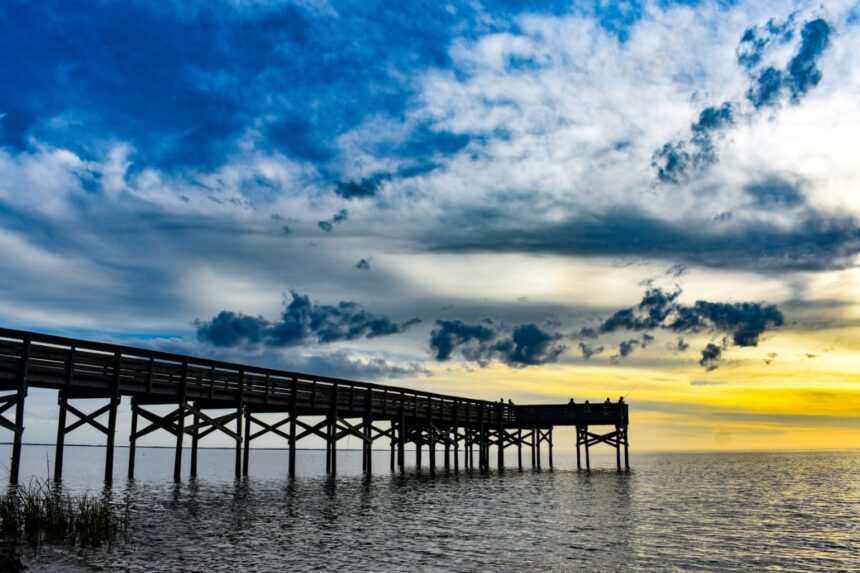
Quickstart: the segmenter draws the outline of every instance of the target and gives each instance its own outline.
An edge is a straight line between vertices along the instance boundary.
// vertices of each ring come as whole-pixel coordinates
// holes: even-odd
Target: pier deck
[[[371,471],[371,450],[374,439],[390,440],[392,470],[405,468],[405,445],[412,442],[416,450],[416,463],[420,468],[423,446],[427,446],[429,470],[435,473],[437,446],[444,447],[444,468],[450,471],[453,448],[453,469],[458,472],[462,445],[464,468],[474,468],[474,448],[478,449],[478,469],[489,470],[490,446],[495,446],[500,470],[504,465],[504,453],[509,446],[517,449],[518,468],[522,468],[522,448],[531,447],[533,467],[540,467],[541,444],[547,443],[551,468],[553,426],[577,427],[577,458],[580,463],[580,445],[585,447],[586,468],[590,467],[588,448],[600,442],[615,446],[619,471],[623,446],[626,469],[628,412],[626,403],[546,405],[521,406],[370,383],[245,365],[107,343],[94,342],[0,327],[0,391],[11,392],[0,396],[0,425],[15,434],[9,480],[17,483],[23,432],[24,406],[28,387],[58,390],[58,425],[55,479],[62,478],[64,436],[85,424],[101,430],[108,438],[104,480],[111,481],[117,408],[123,396],[131,398],[132,426],[130,441],[129,477],[133,477],[136,440],[158,429],[171,433],[176,439],[174,479],[181,479],[183,442],[188,437],[192,450],[190,474],[197,475],[197,442],[215,430],[225,433],[236,442],[236,476],[248,474],[250,441],[270,432],[284,438],[289,449],[288,474],[294,477],[296,442],[310,435],[321,437],[327,444],[326,467],[335,474],[337,441],[351,435],[363,443],[365,471]],[[69,401],[106,400],[104,405],[86,414]],[[175,405],[175,409],[163,416],[146,408],[159,404]],[[258,418],[258,414],[281,413],[285,417],[275,424]],[[614,431],[599,435],[588,430],[595,426],[614,426]],[[212,410],[230,410],[226,415],[206,414]],[[14,419],[3,416],[14,407]],[[66,424],[69,413],[77,420]],[[106,424],[98,420],[107,415]]]

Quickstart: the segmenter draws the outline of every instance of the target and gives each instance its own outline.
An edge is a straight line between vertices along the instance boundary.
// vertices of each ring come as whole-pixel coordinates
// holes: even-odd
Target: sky
[[[627,398],[631,409],[631,447],[635,450],[842,448],[860,445],[860,225],[860,60],[860,11],[854,2],[530,2],[526,1],[401,3],[297,0],[220,0],[168,2],[73,0],[32,2],[8,0],[0,8],[0,325],[289,369],[523,404]],[[34,389],[28,404],[28,440],[54,440],[55,396]],[[569,450],[573,437],[562,432],[556,444]],[[69,442],[102,441],[84,431]]]

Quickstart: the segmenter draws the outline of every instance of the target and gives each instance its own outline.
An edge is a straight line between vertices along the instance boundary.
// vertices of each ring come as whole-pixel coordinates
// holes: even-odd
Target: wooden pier
[[[356,438],[362,443],[364,472],[372,472],[372,445],[377,439],[387,440],[390,450],[390,470],[405,472],[407,444],[414,445],[416,467],[421,468],[424,447],[430,474],[437,472],[437,455],[443,455],[441,470],[490,469],[491,450],[494,446],[499,470],[505,469],[505,451],[516,449],[516,468],[523,470],[523,447],[530,450],[532,468],[542,468],[541,445],[546,444],[548,468],[553,467],[553,427],[576,426],[578,468],[582,467],[580,448],[584,448],[586,470],[590,468],[589,448],[602,442],[616,449],[616,466],[620,472],[623,447],[624,469],[628,469],[628,407],[626,403],[543,405],[514,405],[321,376],[250,366],[124,346],[0,328],[0,392],[0,426],[14,432],[10,482],[18,482],[24,426],[24,407],[29,387],[58,390],[58,421],[54,478],[62,480],[65,435],[87,424],[106,434],[105,482],[112,481],[117,410],[123,397],[131,399],[131,427],[128,478],[134,478],[136,440],[156,431],[166,431],[175,438],[174,480],[182,478],[182,450],[190,442],[190,476],[196,476],[198,442],[217,430],[235,441],[235,473],[238,478],[249,473],[251,442],[269,432],[284,439],[289,450],[287,473],[292,478],[296,472],[296,444],[305,437],[316,436],[326,441],[326,471],[334,476],[337,470],[337,442],[346,437]],[[155,414],[152,405],[173,405],[168,414]],[[276,423],[261,420],[262,413],[282,416]],[[607,433],[595,433],[595,427],[615,427]],[[226,415],[209,414],[214,410],[230,410]],[[94,400],[98,406],[85,411]],[[5,413],[14,409],[14,418]]]

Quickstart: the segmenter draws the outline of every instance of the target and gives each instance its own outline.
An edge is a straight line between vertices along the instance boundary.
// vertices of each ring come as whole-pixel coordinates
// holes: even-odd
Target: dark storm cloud
[[[795,225],[788,227],[764,221],[737,222],[716,227],[709,221],[688,220],[683,222],[663,221],[635,208],[615,208],[603,213],[581,214],[565,221],[517,228],[501,217],[485,218],[479,228],[473,224],[447,225],[445,231],[425,238],[424,244],[435,244],[435,250],[450,252],[489,252],[548,253],[564,255],[585,256],[660,257],[713,268],[746,268],[761,272],[807,271],[845,268],[851,264],[852,257],[860,251],[860,225],[849,215],[829,215],[808,209],[797,215]]]
[[[805,197],[797,184],[777,176],[771,176],[756,182],[745,185],[744,190],[755,202],[759,207],[795,207],[805,204]]]
[[[391,177],[386,174],[356,180],[340,181],[335,184],[335,193],[346,199],[359,199],[374,197],[379,191],[383,182]]]
[[[712,343],[708,343],[702,351],[701,357],[699,364],[704,367],[709,371],[712,371],[718,368],[721,362],[722,356],[722,348]]]
[[[790,103],[798,103],[803,96],[820,82],[822,75],[816,63],[828,46],[832,28],[827,22],[820,18],[806,22],[800,31],[801,41],[797,51],[783,71],[771,66],[759,67],[768,48],[775,44],[781,44],[792,40],[794,36],[794,16],[781,23],[771,20],[763,27],[748,28],[742,37],[737,51],[739,65],[748,71],[751,83],[745,97],[756,110],[778,104],[784,92],[788,92]],[[691,137],[665,144],[653,154],[652,165],[657,171],[657,178],[664,183],[676,184],[684,182],[693,174],[718,160],[713,140],[720,131],[735,124],[738,102],[727,101],[718,106],[707,107],[700,113],[697,121],[690,126]]]
[[[738,346],[757,346],[760,337],[767,329],[782,326],[785,318],[775,305],[768,305],[756,302],[724,303],[699,300],[690,306],[677,302],[681,289],[669,292],[659,288],[649,288],[638,305],[617,311],[599,326],[600,333],[610,333],[622,330],[642,331],[663,328],[679,333],[691,332],[695,333],[707,329],[711,329],[731,335],[732,342]]]
[[[491,321],[480,324],[467,324],[457,320],[436,320],[439,328],[432,330],[430,338],[430,347],[438,361],[448,361],[456,350],[465,360],[478,363],[482,367],[488,366],[491,360],[497,359],[514,368],[540,365],[556,361],[565,348],[564,344],[559,344],[560,335],[546,332],[534,324],[528,323],[516,326],[509,336],[504,336],[504,330],[493,326]]]
[[[618,354],[612,357],[612,362],[617,363],[638,347],[646,348],[655,338],[647,332],[658,329],[681,333],[717,332],[726,335],[720,354],[715,356],[710,346],[706,350],[709,359],[701,363],[711,371],[718,366],[722,350],[731,345],[744,347],[757,346],[765,331],[785,325],[784,316],[776,306],[755,302],[724,303],[699,300],[690,305],[680,303],[678,299],[682,292],[679,287],[673,291],[666,291],[655,286],[647,289],[641,301],[635,306],[618,310],[600,324],[597,330],[601,335],[622,331],[642,331],[641,338],[622,341]],[[674,350],[683,352],[690,346],[679,336]]]
[[[356,263],[355,267],[360,270],[370,271],[371,269],[370,262],[366,259],[361,259]]]
[[[587,361],[593,356],[600,354],[606,349],[602,346],[593,346],[587,343],[581,342],[578,345],[578,346],[582,353],[583,359]]]
[[[547,363],[555,362],[560,354],[564,351],[566,347],[556,343],[560,336],[547,333],[534,324],[524,324],[518,326],[514,329],[510,339],[502,340],[493,347],[500,355],[502,361],[511,366],[518,367],[534,365],[541,365]]]
[[[449,360],[454,350],[459,348],[461,351],[471,349],[470,355],[480,356],[485,353],[480,349],[495,338],[496,334],[494,330],[486,326],[478,324],[466,324],[458,320],[437,320],[436,322],[439,327],[431,332],[430,343],[430,348],[434,351],[436,360],[443,361]],[[479,351],[477,355],[473,354],[475,350]]]
[[[210,321],[195,321],[197,340],[219,347],[230,347],[261,344],[268,347],[287,347],[318,343],[322,344],[362,338],[372,338],[391,335],[403,332],[421,320],[414,319],[397,324],[386,317],[374,315],[362,310],[357,303],[341,301],[336,306],[313,304],[307,296],[291,292],[292,299],[277,321],[272,322],[260,317],[252,317],[229,311],[222,311]]]
[[[684,352],[689,349],[690,344],[686,342],[683,337],[677,337],[676,344],[672,346],[672,350],[679,352]]]

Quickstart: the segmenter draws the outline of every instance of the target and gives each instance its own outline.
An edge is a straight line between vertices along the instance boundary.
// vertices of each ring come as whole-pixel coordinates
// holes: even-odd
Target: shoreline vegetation
[[[24,567],[22,561],[23,550],[28,549],[34,555],[43,544],[69,547],[96,547],[113,542],[128,529],[129,505],[112,502],[107,497],[88,495],[71,495],[49,480],[33,480],[25,485],[11,486],[0,497],[0,571],[22,571]]]

